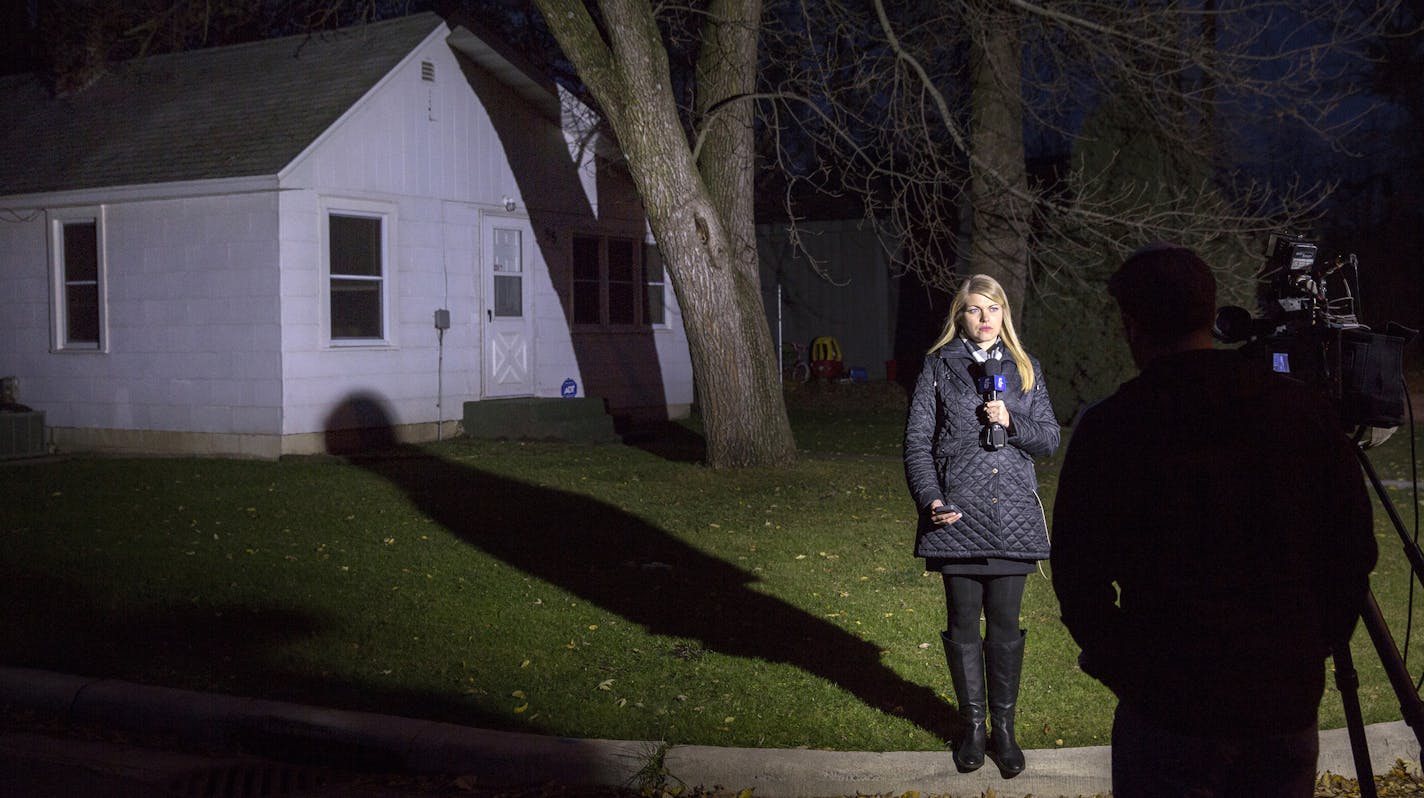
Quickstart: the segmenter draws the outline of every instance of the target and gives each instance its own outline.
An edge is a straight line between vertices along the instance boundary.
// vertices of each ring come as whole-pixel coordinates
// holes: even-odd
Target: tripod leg
[[[1377,794],[1358,696],[1359,679],[1347,641],[1334,647],[1332,654],[1335,666],[1335,682],[1341,696],[1356,772],[1361,798],[1377,798]]]
[[[1424,756],[1424,704],[1414,687],[1412,680],[1404,665],[1403,658],[1384,620],[1374,595],[1369,592],[1361,618],[1379,656],[1387,677],[1399,700],[1403,718],[1414,733],[1421,748],[1421,756]]]

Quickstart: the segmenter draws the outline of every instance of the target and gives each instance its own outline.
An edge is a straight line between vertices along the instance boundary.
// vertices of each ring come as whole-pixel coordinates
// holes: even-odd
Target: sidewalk
[[[586,740],[483,730],[445,723],[150,686],[0,666],[0,705],[64,719],[68,723],[145,734],[174,736],[210,750],[239,751],[273,760],[426,774],[475,775],[480,785],[523,785],[546,784],[620,786],[636,784],[638,773],[661,754],[670,783],[734,792],[752,788],[758,798],[903,794],[978,796],[991,788],[996,796],[1091,796],[1110,792],[1108,747],[1028,751],[1028,770],[1014,780],[1001,779],[992,763],[971,774],[957,774],[946,752],[844,752],[795,749],[749,749],[665,744],[655,741]],[[1375,774],[1385,773],[1397,759],[1417,761],[1420,752],[1414,735],[1402,721],[1373,725],[1366,730]],[[1341,729],[1322,732],[1319,769],[1354,777],[1354,768],[1347,732]]]

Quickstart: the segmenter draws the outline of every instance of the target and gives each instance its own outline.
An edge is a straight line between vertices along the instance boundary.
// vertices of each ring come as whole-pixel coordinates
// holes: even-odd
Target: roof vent
[[[431,83],[435,82],[435,65],[429,61],[421,61],[421,72],[422,80]]]

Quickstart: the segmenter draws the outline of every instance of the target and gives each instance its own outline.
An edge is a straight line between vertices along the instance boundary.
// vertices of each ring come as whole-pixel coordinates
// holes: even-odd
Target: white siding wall
[[[0,309],[0,376],[15,376],[21,379],[20,400],[34,405],[36,401],[35,384],[49,371],[44,367],[49,358],[49,309],[48,250],[45,213],[35,209],[20,209],[0,222],[0,273],[4,280],[4,295]]]
[[[659,332],[655,337],[655,344],[660,359],[665,398],[670,409],[677,415],[685,415],[695,402],[693,372],[680,310],[675,305],[670,284],[667,289],[669,303],[667,317],[669,329],[665,332]]]
[[[459,239],[459,225],[445,225],[441,202],[400,196],[391,203],[387,230],[394,254],[388,270],[387,298],[390,304],[388,344],[375,346],[332,345],[327,342],[321,257],[324,216],[322,199],[315,191],[288,191],[282,195],[282,259],[283,375],[287,387],[283,430],[285,434],[324,432],[330,414],[340,402],[357,394],[379,398],[394,415],[393,423],[405,425],[460,418],[460,404],[478,385],[477,342],[472,318],[474,263],[467,249],[444,250],[446,239]],[[452,327],[445,332],[442,381],[440,339],[432,320],[437,308],[451,309]],[[437,393],[443,380],[443,412],[436,407]],[[341,206],[340,200],[330,199],[331,206]]]
[[[325,431],[330,413],[344,400],[358,394],[378,398],[400,426],[460,418],[462,401],[478,397],[480,376],[478,312],[478,207],[499,208],[503,196],[521,197],[486,114],[468,87],[450,50],[440,38],[408,60],[283,175],[282,250],[284,380],[288,388],[283,428],[286,435]],[[322,262],[325,208],[341,206],[345,200],[385,207],[393,256],[387,266],[390,327],[387,346],[331,346],[326,338]],[[422,80],[421,60],[435,64],[436,120],[429,119],[428,83]],[[443,359],[432,315],[438,308],[450,309],[452,325],[443,337]]]
[[[42,212],[27,222],[0,225],[0,254],[15,291],[0,322],[0,371],[21,379],[21,401],[45,412],[48,426],[275,436],[280,431],[282,395],[278,303],[277,195],[252,193],[228,196],[132,201],[105,205],[101,232],[105,263],[107,344],[104,351],[54,351],[52,347],[47,218]]]

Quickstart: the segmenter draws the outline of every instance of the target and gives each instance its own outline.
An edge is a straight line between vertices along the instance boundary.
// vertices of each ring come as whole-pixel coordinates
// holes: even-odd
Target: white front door
[[[485,328],[483,391],[484,397],[528,396],[533,394],[534,356],[531,303],[537,254],[530,225],[525,219],[485,216],[480,227],[483,255],[484,309],[481,315]]]

